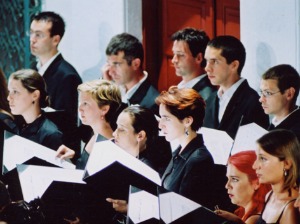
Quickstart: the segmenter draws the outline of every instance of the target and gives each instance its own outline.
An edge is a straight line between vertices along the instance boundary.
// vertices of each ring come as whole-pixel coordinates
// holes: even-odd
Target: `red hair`
[[[249,180],[252,184],[255,181],[259,182],[255,171],[252,167],[256,159],[256,156],[255,151],[251,150],[247,150],[249,151],[243,151],[235,154],[228,158],[228,164],[230,164],[237,168],[240,172],[247,174]],[[238,216],[245,222],[249,217],[253,215],[259,214],[261,213],[264,206],[265,200],[265,195],[271,190],[271,186],[268,184],[260,184],[259,188],[255,191],[253,196],[252,199],[252,206],[248,212],[246,214],[243,207],[238,207],[240,208],[236,209],[234,213]]]

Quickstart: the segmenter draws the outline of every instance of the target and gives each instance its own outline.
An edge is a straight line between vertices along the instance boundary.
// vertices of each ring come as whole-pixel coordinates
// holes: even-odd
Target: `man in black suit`
[[[212,84],[220,86],[219,87],[218,91],[210,96],[207,101],[206,113],[203,126],[205,127],[217,129],[225,131],[233,138],[234,138],[240,125],[242,125],[254,122],[264,128],[267,128],[269,123],[269,119],[264,112],[259,102],[259,96],[257,92],[250,87],[246,79],[241,77],[241,72],[245,62],[246,56],[246,52],[242,43],[236,38],[232,36],[218,36],[209,42],[205,51],[205,58],[207,62],[205,69]]]
[[[279,129],[286,129],[290,130],[295,133],[300,141],[300,111],[299,106],[296,105],[296,101],[299,94],[300,84],[300,80],[299,73],[291,65],[285,64],[280,64],[269,69],[262,75],[262,79],[260,84],[261,96],[259,100],[265,113],[273,116],[271,123],[268,130]]]
[[[204,122],[203,126],[206,127],[226,131],[234,139],[240,125],[246,124],[254,122],[263,127],[263,128],[267,128],[270,119],[265,114],[259,102],[259,96],[257,92],[250,87],[246,79],[241,77],[241,72],[245,62],[246,56],[246,52],[242,43],[236,38],[232,36],[218,36],[209,42],[205,51],[206,67],[205,67],[208,77],[212,84],[219,87],[218,91],[212,94],[207,100]],[[226,174],[226,166],[220,165],[215,165],[214,173],[215,179],[215,191],[220,201],[218,202],[219,206],[233,212],[235,208],[230,201],[227,192],[224,187],[227,181]]]
[[[122,33],[113,37],[110,41],[106,49],[107,63],[102,69],[103,74],[103,78],[115,81],[120,87],[122,95],[122,99],[123,103],[130,105],[134,104],[138,104],[143,107],[151,109],[155,114],[158,114],[158,107],[155,102],[155,99],[159,94],[155,87],[151,84],[146,71],[143,71],[143,66],[144,52],[142,44],[137,38],[130,34],[126,33]]]
[[[64,143],[69,147],[75,150],[78,150],[80,146],[80,142],[74,131],[77,129],[77,119],[78,97],[77,86],[83,82],[74,67],[66,61],[58,50],[58,46],[65,32],[65,24],[61,16],[53,12],[42,12],[35,16],[34,15],[30,28],[30,43],[31,53],[38,58],[37,68],[38,72],[42,75],[47,85],[47,91],[50,98],[50,107],[56,110],[63,110],[65,115],[55,116],[52,118],[58,127],[60,128],[64,135]]]
[[[209,39],[207,35],[204,31],[191,28],[185,28],[174,33],[171,38],[173,42],[173,48],[172,46],[173,55],[172,62],[174,66],[177,76],[182,76],[182,81],[178,84],[178,88],[192,88],[198,92],[202,97],[205,101],[212,93],[217,91],[217,86],[213,86],[209,80],[204,69],[206,64],[204,57],[205,50]]]

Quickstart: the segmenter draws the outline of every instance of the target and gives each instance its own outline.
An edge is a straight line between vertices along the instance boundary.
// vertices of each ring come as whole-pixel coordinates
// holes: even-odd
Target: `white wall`
[[[101,75],[100,70],[101,66],[106,62],[105,49],[111,37],[119,33],[125,32],[129,32],[141,39],[142,35],[141,0],[58,0],[43,0],[42,9],[44,11],[54,11],[61,15],[65,21],[66,25],[66,32],[59,46],[59,48],[66,60],[68,60],[77,70],[84,81],[98,79]]]
[[[258,90],[261,76],[267,69],[275,65],[285,63],[294,66],[300,73],[300,51],[299,47],[300,31],[300,15],[299,17],[300,7],[299,0],[240,0],[241,35],[241,39],[246,48],[247,54],[246,63],[242,73],[242,76],[247,78],[251,86],[257,90]]]

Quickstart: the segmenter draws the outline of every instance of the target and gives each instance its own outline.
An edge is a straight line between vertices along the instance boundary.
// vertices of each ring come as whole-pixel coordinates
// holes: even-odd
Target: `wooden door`
[[[143,0],[143,42],[145,49],[145,67],[149,74],[152,83],[157,86],[159,91],[165,90],[172,85],[176,85],[181,81],[181,77],[177,77],[171,61],[173,57],[171,35],[177,31],[186,27],[193,27],[205,30],[209,37],[212,38],[217,35],[233,35],[238,38],[240,37],[239,6],[239,0],[150,0]]]
[[[176,76],[174,68],[171,61],[173,56],[172,49],[173,42],[170,40],[172,34],[181,29],[187,27],[193,27],[205,30],[210,37],[214,35],[213,22],[214,14],[212,5],[214,1],[210,0],[167,0],[163,0],[162,3],[161,21],[162,27],[162,51],[160,71],[159,72],[158,87],[159,91],[168,89],[172,85],[177,85],[181,81],[181,77]]]
[[[216,34],[217,36],[222,35],[231,35],[236,37],[240,39],[240,15],[239,4],[239,0],[222,0],[220,1],[218,0],[216,4]]]

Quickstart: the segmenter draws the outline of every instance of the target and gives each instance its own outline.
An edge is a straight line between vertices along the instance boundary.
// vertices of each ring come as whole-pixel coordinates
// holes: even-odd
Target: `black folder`
[[[2,171],[3,177],[3,181],[8,185],[8,189],[10,193],[12,200],[20,200],[23,198],[20,184],[16,168],[17,164],[37,165],[41,166],[58,167],[63,167],[72,169],[76,169],[74,165],[67,161],[63,161],[55,157],[56,152],[48,148],[29,140],[6,131],[4,133],[3,162]]]
[[[4,138],[3,155],[3,162],[2,173],[5,174],[16,168],[16,165],[19,164],[46,165],[62,167],[62,168],[75,169],[75,165],[70,162],[70,160],[62,160],[56,157],[56,152],[53,150],[30,140],[17,135],[11,133],[5,130],[4,134],[5,140]]]
[[[32,165],[21,165],[17,165],[17,170],[23,197],[22,199],[29,202],[35,199],[40,198],[42,202],[43,208],[42,208],[49,222],[50,219],[52,223],[60,223],[65,218],[74,220],[76,216],[80,215],[79,211],[85,208],[86,204],[82,204],[83,200],[89,193],[89,189],[85,182],[82,181],[83,171],[81,170],[73,170],[54,167],[44,167]]]
[[[156,187],[161,185],[161,181],[158,173],[148,166],[136,158],[129,154],[109,140],[95,143],[95,144],[86,166],[84,180],[86,183],[94,188],[105,197],[109,197],[117,199],[128,199],[129,186],[133,185],[151,192],[157,192]]]
[[[132,224],[144,224],[149,223],[154,224],[158,223],[167,224],[226,224],[232,223],[231,222],[217,215],[212,211],[207,208],[180,195],[176,193],[167,190],[161,187],[158,187],[157,192],[157,206],[153,206],[154,200],[148,200],[152,197],[150,193],[144,191],[136,188],[132,186],[130,191],[128,208],[127,219],[127,223]],[[159,211],[151,212],[157,208]],[[149,210],[152,214],[155,214],[151,216]],[[159,217],[156,215],[159,214]]]

